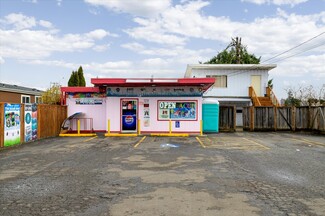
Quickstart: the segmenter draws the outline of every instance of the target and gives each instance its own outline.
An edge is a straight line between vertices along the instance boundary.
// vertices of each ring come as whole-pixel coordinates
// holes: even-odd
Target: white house
[[[215,85],[206,92],[203,97],[214,98],[218,99],[220,105],[235,105],[237,110],[237,126],[242,126],[242,107],[249,106],[253,104],[252,98],[249,92],[249,87],[252,86],[255,91],[257,98],[263,99],[270,99],[267,94],[268,93],[266,89],[268,81],[268,72],[277,66],[273,64],[201,64],[191,64],[187,66],[185,77],[194,77],[198,78],[205,77],[211,77],[216,78]]]

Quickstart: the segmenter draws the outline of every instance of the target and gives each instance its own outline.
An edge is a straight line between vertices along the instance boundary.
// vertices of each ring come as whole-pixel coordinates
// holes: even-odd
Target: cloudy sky
[[[188,64],[195,64],[209,59],[225,48],[233,37],[239,36],[250,52],[262,57],[262,63],[275,63],[278,67],[270,72],[270,78],[274,79],[274,88],[279,98],[285,97],[284,89],[291,86],[312,84],[319,89],[325,82],[325,0],[218,0],[212,1],[202,0],[38,0],[0,0],[0,82],[46,89],[54,82],[66,85],[72,71],[82,65],[88,86],[92,77],[183,77]]]

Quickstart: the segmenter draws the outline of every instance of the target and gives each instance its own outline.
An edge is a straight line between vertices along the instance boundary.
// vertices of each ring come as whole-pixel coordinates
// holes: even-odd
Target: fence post
[[[297,107],[293,106],[289,109],[291,109],[291,117],[292,119],[291,118],[292,131],[295,131],[296,129],[296,108]]]
[[[4,134],[5,126],[3,122],[1,122],[0,125],[0,148],[4,147],[4,136],[5,138]],[[5,119],[4,112],[4,103],[0,103],[0,119]]]
[[[277,131],[277,109],[279,109],[275,106],[274,108],[273,106],[274,112],[274,131]]]
[[[250,131],[254,131],[254,106],[251,106],[250,109]]]

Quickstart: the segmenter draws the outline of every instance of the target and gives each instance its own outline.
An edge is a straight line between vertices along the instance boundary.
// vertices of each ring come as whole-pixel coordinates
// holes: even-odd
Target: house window
[[[217,79],[216,80],[214,84],[214,87],[221,88],[227,88],[227,75],[208,75],[205,77],[209,77]]]
[[[31,102],[30,97],[31,96],[25,95],[21,95],[21,103],[30,103]]]
[[[39,104],[43,101],[41,101],[42,97],[40,96],[35,96],[35,103]]]

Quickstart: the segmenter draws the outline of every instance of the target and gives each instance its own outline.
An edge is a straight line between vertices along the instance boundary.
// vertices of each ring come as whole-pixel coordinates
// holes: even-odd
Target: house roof
[[[197,86],[201,87],[204,91],[211,87],[215,82],[215,78],[92,78],[90,82],[96,86],[108,86],[131,87],[142,87],[163,86]]]
[[[15,85],[8,84],[2,83],[0,83],[0,91],[10,92],[24,94],[40,96],[43,91],[33,88],[26,87]]]
[[[262,70],[266,70],[268,71],[272,69],[276,68],[277,65],[275,64],[188,64],[187,67],[185,75],[185,77],[191,77],[192,71],[192,69],[197,69],[210,70],[208,69],[215,70],[236,70],[245,72],[247,71]]]

